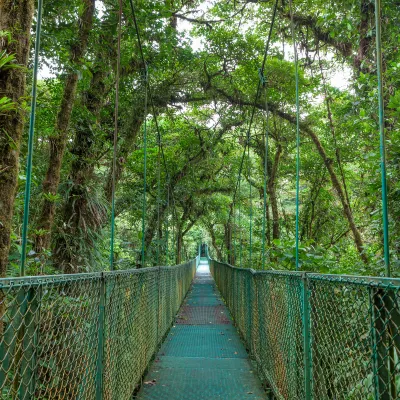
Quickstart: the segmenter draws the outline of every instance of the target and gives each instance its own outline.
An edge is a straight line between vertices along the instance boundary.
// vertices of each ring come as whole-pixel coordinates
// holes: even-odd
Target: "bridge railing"
[[[196,269],[197,259],[178,266],[159,267],[100,273],[0,279],[0,399],[37,399],[88,399],[127,400],[132,398],[132,394],[171,324],[189,288]]]
[[[344,399],[348,400],[399,399],[400,373],[399,353],[400,349],[400,279],[393,279],[289,272],[259,271],[237,268],[210,259],[211,270],[218,287],[230,310],[241,334],[262,375],[273,392],[273,399]]]

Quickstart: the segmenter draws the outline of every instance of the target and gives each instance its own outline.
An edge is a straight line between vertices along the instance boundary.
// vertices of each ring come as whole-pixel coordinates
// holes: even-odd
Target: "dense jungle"
[[[115,269],[177,264],[195,256],[199,243],[207,242],[212,256],[238,266],[282,270],[295,270],[296,172],[296,64],[299,90],[299,265],[302,270],[335,274],[384,275],[380,147],[374,2],[370,0],[310,0],[296,1],[248,0],[136,0],[136,19],[132,16],[130,1],[123,1],[121,15],[117,2],[94,0],[46,0],[43,4],[33,155],[26,275],[90,272],[109,270],[110,234],[114,236],[112,261]],[[37,6],[33,0],[0,0],[0,276],[18,276],[22,247],[29,122],[35,53],[35,29],[37,22]],[[400,226],[400,71],[399,41],[400,5],[397,0],[383,2],[382,21],[383,86],[390,258],[393,276],[399,276]],[[270,38],[268,54],[264,51]]]

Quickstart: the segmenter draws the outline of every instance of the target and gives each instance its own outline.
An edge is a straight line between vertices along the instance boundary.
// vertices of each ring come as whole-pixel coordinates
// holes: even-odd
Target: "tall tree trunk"
[[[50,155],[45,179],[43,182],[43,194],[54,197],[57,193],[60,180],[61,168],[68,137],[68,130],[75,98],[78,80],[78,75],[76,71],[72,71],[67,74],[62,100],[56,122],[55,131],[54,135],[49,138],[49,147]],[[92,28],[94,11],[95,11],[95,0],[83,0],[84,8],[79,21],[79,30],[77,39],[70,49],[70,62],[75,68],[79,66],[86,50],[88,42],[89,34]],[[35,241],[36,250],[39,252],[50,246],[51,230],[54,219],[56,205],[53,199],[46,197],[43,202],[37,225],[37,228],[41,230],[42,234],[36,236]]]
[[[225,245],[228,256],[228,263],[232,265],[235,265],[235,252],[232,243],[233,229],[232,222],[228,220],[228,223],[224,225],[225,231]],[[230,210],[231,216],[233,213],[233,202],[230,206]]]
[[[364,246],[362,238],[360,232],[357,227],[355,223],[353,215],[349,204],[347,203],[344,191],[336,174],[333,167],[333,160],[328,157],[322,144],[317,136],[311,129],[307,129],[307,132],[313,141],[327,169],[330,176],[333,187],[337,194],[342,204],[344,214],[347,220],[348,220],[349,226],[353,234],[355,244],[358,251],[363,262],[367,264],[368,260],[367,256],[364,251]]]
[[[167,202],[162,202],[159,207],[159,211],[155,208],[150,218],[146,220],[145,239],[145,250],[150,248],[155,235],[158,229],[158,223],[160,220],[160,230],[161,230],[163,220],[165,214],[167,210]],[[141,253],[137,259],[137,267],[140,268],[142,267],[141,262]]]
[[[126,133],[123,141],[119,147],[116,165],[115,178],[115,187],[116,187],[122,176],[125,164],[125,161],[128,156],[133,150],[136,143],[136,140],[142,125],[143,121],[143,108],[141,104],[135,111],[133,115],[130,123],[126,130]],[[111,203],[112,191],[113,172],[112,167],[109,170],[105,186],[104,187],[105,196],[108,202]]]
[[[218,246],[217,242],[214,228],[214,224],[210,224],[212,223],[208,224],[207,228],[211,238],[211,243],[216,253],[216,257],[218,261],[222,261],[222,254],[221,250]]]
[[[182,259],[182,255],[183,239],[183,233],[181,224],[179,224],[177,228],[176,235],[176,264],[180,264]]]
[[[104,82],[108,74],[105,70],[100,69],[93,74],[90,87],[84,98],[84,105],[91,116],[79,122],[75,129],[76,133],[71,153],[74,157],[70,169],[69,180],[71,184],[68,193],[68,197],[64,205],[62,213],[63,218],[62,233],[58,236],[55,248],[54,260],[57,267],[65,273],[80,272],[79,267],[81,256],[81,248],[82,242],[91,241],[90,235],[86,235],[90,229],[97,231],[102,226],[107,214],[103,204],[93,205],[90,200],[92,194],[88,190],[88,184],[92,177],[97,154],[95,146],[96,141],[95,133],[101,108],[108,89]]]
[[[26,83],[26,72],[24,68],[12,68],[0,70],[0,95],[8,98],[15,103],[15,110],[0,114],[0,235],[0,277],[4,277],[6,273],[10,243],[10,237],[12,226],[13,209],[17,183],[20,145],[25,115],[21,103],[25,101]],[[27,67],[30,47],[30,34],[34,10],[34,0],[0,0],[0,31],[10,32],[11,40],[5,37],[0,38],[0,51],[4,50],[9,54],[14,54],[16,63],[21,66]]]
[[[357,54],[354,58],[354,65],[358,72],[368,72],[369,66],[363,65],[363,61],[371,58],[367,56],[372,42],[373,36],[368,34],[371,24],[371,18],[374,14],[374,4],[369,0],[362,0],[360,8],[360,24],[358,28],[359,34],[360,36],[359,41],[359,45]]]
[[[341,183],[333,167],[333,160],[327,155],[324,147],[317,135],[306,123],[302,122],[300,124],[301,130],[309,136],[316,147],[319,154],[322,159],[331,179],[332,185],[339,198],[342,205],[344,215],[348,222],[350,228],[353,234],[354,242],[360,256],[364,263],[368,264],[368,258],[364,251],[364,246],[361,234],[355,222],[350,206],[346,200],[346,197]],[[281,110],[277,104],[269,103],[269,111],[292,124],[296,124],[296,117],[293,115]],[[245,101],[241,98],[237,97],[237,93],[233,96],[221,89],[216,87],[212,87],[215,91],[233,104],[240,105],[247,105],[252,106],[253,104]],[[266,105],[259,103],[255,105],[260,110],[264,111]]]
[[[227,260],[229,264],[234,265],[234,254],[232,244],[232,226],[230,221],[227,222],[229,223],[224,224],[224,233],[225,245],[227,253]],[[220,258],[219,260],[223,261],[224,260]]]
[[[273,225],[272,234],[273,239],[279,239],[280,237],[279,215],[279,211],[277,198],[276,187],[277,175],[279,167],[280,160],[282,152],[282,145],[278,144],[273,163],[270,173],[267,187],[270,203],[271,205]]]

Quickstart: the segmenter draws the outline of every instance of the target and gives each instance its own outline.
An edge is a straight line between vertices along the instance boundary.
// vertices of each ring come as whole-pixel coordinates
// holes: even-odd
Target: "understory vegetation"
[[[144,0],[134,1],[144,64],[129,0],[123,2],[120,71],[117,75],[119,4],[106,0],[44,1],[33,162],[27,269],[28,275],[101,271],[109,268],[113,166],[113,143],[116,102],[116,82],[119,74],[118,135],[115,168],[115,230],[114,261],[116,269],[180,263],[196,255],[199,243],[208,242],[212,257],[245,267],[262,268],[263,235],[266,251],[266,269],[295,269],[296,154],[296,114],[295,65],[289,0],[279,0],[264,73],[260,73],[276,1],[230,0]],[[293,2],[294,35],[298,50],[300,101],[300,268],[313,272],[380,275],[384,273],[374,2],[370,0],[306,0]],[[0,276],[15,276],[19,273],[28,145],[29,110],[34,52],[35,7],[34,0],[0,0]],[[388,199],[392,275],[399,276],[400,225],[400,64],[398,31],[400,10],[396,1],[387,0],[382,11],[382,36]],[[264,217],[265,160],[267,166],[265,222]],[[145,250],[144,264],[141,256],[142,242]],[[261,78],[261,92],[255,96]],[[144,163],[147,156],[146,185]]]

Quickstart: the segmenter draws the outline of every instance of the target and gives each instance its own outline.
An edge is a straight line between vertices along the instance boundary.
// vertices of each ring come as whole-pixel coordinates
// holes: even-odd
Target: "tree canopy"
[[[122,1],[121,51],[118,55],[118,3],[105,0],[50,1],[44,3],[43,14],[32,179],[32,191],[27,266],[27,274],[68,273],[108,269],[113,173],[113,146],[116,80],[119,74],[118,129],[115,171],[115,235],[114,260],[116,269],[178,263],[194,255],[200,242],[207,241],[214,257],[245,267],[262,268],[263,235],[266,247],[266,269],[295,269],[296,149],[296,113],[295,64],[289,0],[279,0],[263,77],[260,72],[273,17],[275,0],[223,0]],[[298,51],[300,102],[300,268],[325,273],[384,274],[382,222],[374,2],[370,0],[293,1],[294,36]],[[34,52],[35,6],[33,0],[0,0],[0,209],[0,274],[18,275],[21,246],[29,106]],[[400,12],[395,0],[387,0],[382,11],[382,37],[390,244],[393,275],[398,275],[400,240],[400,110],[398,32]],[[144,156],[147,152],[146,190],[144,195]],[[141,259],[142,240],[145,245],[145,264]],[[267,207],[264,214],[264,182]],[[264,150],[268,131],[268,152]],[[136,13],[137,27],[132,12],[132,5]],[[261,91],[255,96],[261,78]]]

